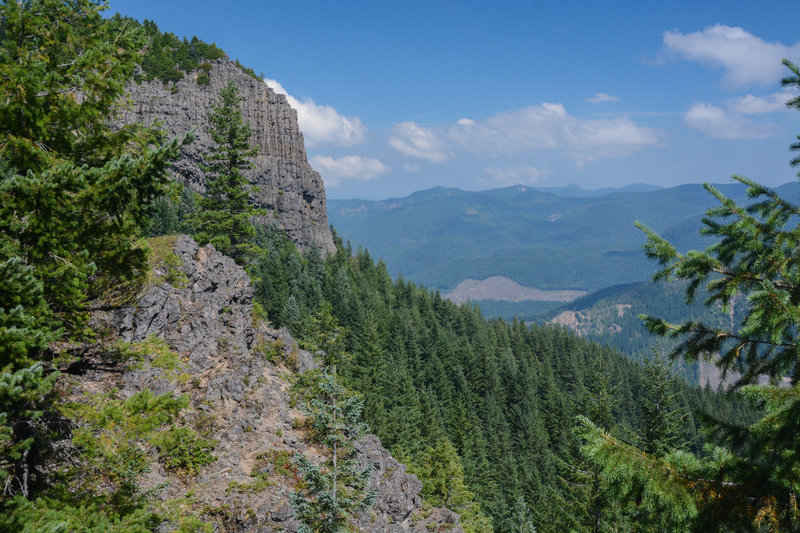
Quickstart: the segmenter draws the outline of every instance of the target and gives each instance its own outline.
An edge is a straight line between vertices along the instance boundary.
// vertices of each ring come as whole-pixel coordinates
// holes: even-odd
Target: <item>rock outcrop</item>
[[[308,163],[302,134],[299,130],[296,111],[290,107],[284,95],[277,94],[261,80],[253,78],[225,57],[211,62],[208,85],[197,85],[198,71],[190,72],[179,82],[166,84],[158,80],[128,86],[130,105],[119,113],[119,124],[159,122],[169,136],[180,135],[194,128],[196,140],[185,148],[182,156],[173,168],[175,177],[193,190],[203,193],[204,181],[199,165],[213,143],[206,131],[207,111],[217,100],[220,89],[232,79],[243,93],[242,109],[244,122],[249,123],[252,131],[251,144],[259,152],[251,160],[253,168],[244,172],[252,185],[251,200],[258,207],[268,211],[260,222],[279,225],[296,244],[304,249],[316,243],[324,253],[334,251],[334,246],[328,226],[325,191],[321,177]]]
[[[184,420],[189,426],[205,427],[208,436],[218,441],[214,454],[218,458],[191,477],[178,477],[160,467],[152,469],[143,483],[145,489],[167,485],[160,493],[163,499],[190,498],[192,505],[207,520],[214,521],[216,531],[297,531],[288,500],[297,480],[287,469],[288,458],[298,451],[315,461],[325,452],[306,440],[300,423],[304,415],[290,404],[288,374],[316,366],[312,355],[298,347],[286,330],[273,330],[253,317],[251,284],[244,270],[210,246],[201,247],[184,235],[166,242],[177,258],[155,267],[153,280],[136,305],[94,314],[94,326],[113,339],[136,342],[159,337],[181,356],[188,379],[171,379],[164,371],[147,364],[120,372],[99,367],[86,371],[79,381],[83,390],[101,391],[115,388],[126,398],[145,388],[161,393],[172,391],[190,394],[191,402]],[[359,532],[442,531],[462,532],[457,513],[423,506],[420,481],[394,459],[375,436],[368,436],[361,445],[360,462],[374,466],[370,485],[377,491],[376,503],[356,520]],[[265,476],[266,483],[253,484]]]

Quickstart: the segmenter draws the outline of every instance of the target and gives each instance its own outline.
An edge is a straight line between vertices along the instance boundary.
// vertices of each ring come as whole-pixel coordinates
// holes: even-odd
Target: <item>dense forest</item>
[[[5,99],[0,118],[6,126],[0,148],[3,174],[0,192],[0,270],[4,275],[0,304],[0,476],[4,486],[0,524],[8,530],[148,531],[170,522],[170,515],[152,504],[152,494],[138,493],[136,481],[154,454],[166,461],[182,452],[200,469],[209,444],[190,429],[168,427],[186,405],[186,398],[142,392],[124,401],[107,396],[97,404],[64,405],[56,382],[82,355],[74,346],[98,339],[89,322],[92,307],[115,298],[147,276],[149,247],[141,237],[186,232],[231,254],[250,272],[259,309],[274,326],[283,326],[325,360],[324,378],[306,390],[348,399],[354,419],[362,411],[374,434],[422,480],[425,500],[458,511],[465,531],[616,531],[797,529],[797,449],[796,278],[797,231],[783,228],[800,209],[743,178],[757,202],[744,210],[711,188],[722,204],[706,218],[707,233],[721,239],[721,245],[685,257],[649,229],[646,255],[663,265],[658,277],[687,280],[689,294],[709,280],[708,299],[726,306],[737,292],[754,295],[740,330],[730,331],[693,322],[677,326],[652,317],[646,323],[652,332],[686,337],[672,355],[695,358],[721,353],[720,366],[741,372],[743,386],[765,376],[791,376],[792,387],[745,387],[749,402],[676,380],[661,355],[645,367],[602,345],[555,327],[527,326],[521,321],[486,320],[475,306],[457,306],[414,282],[391,278],[384,264],[336,237],[337,252],[325,258],[315,247],[300,252],[278,227],[252,226],[240,169],[247,168],[249,127],[241,122],[236,87],[226,87],[208,117],[220,149],[209,155],[206,198],[178,191],[166,171],[190,136],[163,142],[158,133],[136,126],[113,131],[107,119],[152,45],[179,70],[182,59],[165,54],[163,46],[194,61],[215,46],[160,35],[154,25],[101,17],[95,1],[3,3],[0,33],[0,89]],[[302,500],[294,507],[299,517],[309,512],[308,531],[346,530],[347,517],[328,522]],[[69,432],[81,454],[63,458],[57,445]],[[313,465],[297,462],[306,472],[297,494],[314,489]],[[198,518],[181,522],[181,531],[209,529]],[[111,428],[125,428],[119,441],[109,446]],[[793,74],[786,83],[800,85],[800,70],[787,63]],[[29,35],[30,26],[49,33],[41,41]],[[85,98],[72,98],[69,87],[81,86]],[[370,503],[366,495],[352,495],[361,507]],[[783,302],[785,312],[771,313],[775,301]],[[139,449],[130,434],[152,446]],[[325,420],[320,411],[311,427]]]

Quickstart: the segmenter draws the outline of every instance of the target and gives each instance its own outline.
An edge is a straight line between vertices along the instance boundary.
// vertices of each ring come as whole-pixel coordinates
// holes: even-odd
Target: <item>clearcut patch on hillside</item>
[[[513,302],[530,301],[547,301],[570,302],[589,293],[585,291],[573,290],[545,290],[524,286],[506,277],[500,276],[493,276],[484,280],[466,279],[462,281],[451,291],[442,296],[457,304],[468,301],[491,300],[500,300]]]

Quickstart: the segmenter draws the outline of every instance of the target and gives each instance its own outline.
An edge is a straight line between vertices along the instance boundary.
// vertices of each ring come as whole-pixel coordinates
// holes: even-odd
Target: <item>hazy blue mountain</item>
[[[596,189],[585,189],[574,184],[558,187],[532,187],[540,192],[547,192],[564,197],[597,197],[620,192],[649,192],[663,189],[662,187],[641,183],[636,183],[619,188],[607,187]]]
[[[372,256],[385,261],[391,273],[443,290],[451,289],[465,278],[484,279],[492,275],[506,276],[523,285],[546,289],[574,289],[594,291],[613,285],[649,279],[655,266],[642,255],[643,234],[633,224],[637,219],[671,239],[683,250],[707,245],[697,233],[703,213],[717,201],[699,185],[683,185],[677,187],[644,191],[627,190],[589,197],[563,196],[525,186],[515,186],[483,191],[464,191],[459,189],[438,187],[414,193],[406,197],[378,201],[356,200],[328,200],[329,220],[339,233],[354,245],[368,248]],[[722,184],[717,188],[737,201],[744,201],[745,188],[738,184]],[[800,184],[792,183],[779,187],[780,194],[789,199],[800,199]]]

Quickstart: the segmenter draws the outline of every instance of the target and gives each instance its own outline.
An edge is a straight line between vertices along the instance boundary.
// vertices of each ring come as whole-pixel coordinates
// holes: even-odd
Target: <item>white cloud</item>
[[[301,101],[289,94],[278,81],[265,78],[264,82],[277,93],[285,95],[290,105],[297,111],[299,126],[304,135],[307,146],[332,145],[350,146],[363,142],[367,129],[358,117],[346,117],[338,113],[335,108],[327,105],[319,105],[309,98]]]
[[[572,158],[590,160],[598,157],[627,155],[644,147],[659,144],[658,135],[654,129],[639,126],[627,117],[603,119],[583,119],[569,115],[562,104],[544,103],[517,110],[503,112],[471,125],[456,124],[447,129],[447,137],[455,144],[476,152],[513,153],[531,150],[561,150]]]
[[[495,186],[501,186],[521,184],[532,184],[549,175],[549,171],[539,169],[532,166],[516,166],[504,169],[496,168],[486,168],[485,171],[490,178],[488,182]]]
[[[585,102],[596,104],[598,103],[611,102],[619,101],[618,97],[605,93],[596,93],[596,95],[592,97],[585,100]]]
[[[685,114],[683,119],[685,124],[704,133],[710,137],[720,139],[742,139],[764,137],[769,134],[770,128],[759,124],[739,114],[727,111],[722,108],[701,102],[693,105]]]
[[[729,102],[729,106],[732,111],[741,114],[760,114],[769,113],[786,109],[786,102],[797,96],[797,92],[792,90],[787,89],[780,92],[775,93],[762,97],[754,96],[750,94],[735,99]]]
[[[393,131],[393,135],[389,141],[391,146],[405,155],[434,162],[441,162],[447,159],[451,156],[445,149],[444,144],[431,129],[423,128],[412,122],[403,122],[394,126]]]
[[[741,28],[717,24],[706,28],[702,31],[685,34],[678,31],[668,31],[663,34],[663,41],[667,50],[686,60],[696,61],[725,69],[724,83],[732,87],[738,87],[753,83],[762,84],[774,84],[781,78],[785,70],[780,61],[784,58],[790,58],[800,56],[800,42],[790,46],[775,42],[767,42]]]
[[[382,174],[387,173],[390,169],[379,160],[377,159],[352,155],[342,157],[337,159],[327,156],[318,156],[311,157],[311,165],[320,172],[327,187],[332,187],[338,185],[347,180],[364,181],[370,180]]]

